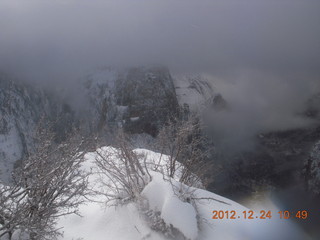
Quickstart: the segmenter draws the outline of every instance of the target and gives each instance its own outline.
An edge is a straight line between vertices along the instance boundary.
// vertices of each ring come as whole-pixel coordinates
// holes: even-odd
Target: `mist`
[[[114,66],[121,67],[160,64],[168,66],[172,73],[200,73],[209,75],[214,85],[232,107],[228,112],[221,113],[211,120],[223,136],[232,135],[236,143],[239,139],[250,138],[258,132],[285,129],[313,124],[297,114],[303,110],[305,102],[313,94],[320,91],[320,13],[320,2],[311,0],[271,1],[256,0],[227,1],[155,0],[76,0],[59,0],[55,1],[43,0],[0,0],[0,70],[11,73],[28,82],[50,88],[71,89],[86,74],[100,66]],[[80,95],[76,91],[70,95]]]
[[[227,102],[227,109],[220,111],[206,112],[207,123],[210,127],[216,143],[218,147],[224,151],[233,154],[245,150],[251,150],[255,147],[255,143],[258,135],[274,131],[285,131],[300,128],[313,127],[319,124],[319,120],[310,118],[306,116],[307,102],[313,95],[319,93],[319,81],[310,79],[298,78],[291,76],[281,77],[278,75],[250,70],[242,70],[237,73],[232,80],[218,78],[207,74],[207,78],[211,79],[219,92]]]

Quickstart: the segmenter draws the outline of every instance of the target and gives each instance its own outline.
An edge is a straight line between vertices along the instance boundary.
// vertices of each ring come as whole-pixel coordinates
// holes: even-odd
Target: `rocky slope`
[[[22,159],[27,153],[33,149],[33,143],[34,131],[41,118],[45,122],[53,122],[52,126],[57,134],[57,138],[62,138],[73,121],[73,115],[71,111],[67,106],[60,103],[55,100],[42,90],[36,88],[20,82],[11,78],[5,74],[1,74],[0,77],[0,171],[0,180],[8,181],[15,162]]]

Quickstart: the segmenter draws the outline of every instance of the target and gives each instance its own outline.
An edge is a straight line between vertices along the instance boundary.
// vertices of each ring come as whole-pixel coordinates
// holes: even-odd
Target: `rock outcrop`
[[[88,98],[95,118],[95,123],[98,128],[120,126],[128,133],[134,134],[137,133],[146,133],[155,136],[162,125],[171,117],[177,116],[179,112],[179,107],[172,78],[167,68],[158,67],[156,68],[132,68],[120,71],[108,68],[102,69],[98,72],[89,76],[85,83]]]

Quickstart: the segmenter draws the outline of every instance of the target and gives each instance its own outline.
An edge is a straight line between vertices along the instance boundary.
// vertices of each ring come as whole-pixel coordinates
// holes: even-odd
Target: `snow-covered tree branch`
[[[0,237],[7,235],[10,240],[13,234],[18,232],[28,236],[31,240],[46,239],[55,239],[60,233],[55,227],[56,221],[60,216],[74,213],[78,214],[78,207],[84,200],[83,196],[87,194],[87,181],[88,173],[84,173],[80,168],[83,160],[83,148],[85,144],[84,140],[77,135],[71,135],[66,142],[58,144],[54,142],[54,136],[50,129],[42,126],[37,129],[35,137],[38,147],[24,159],[18,165],[13,174],[13,183],[8,186],[1,185],[0,192]]]

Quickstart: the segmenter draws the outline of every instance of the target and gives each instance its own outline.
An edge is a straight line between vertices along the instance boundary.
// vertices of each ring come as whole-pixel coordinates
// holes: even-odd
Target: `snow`
[[[145,153],[149,163],[152,179],[144,188],[141,195],[150,210],[160,213],[161,218],[167,226],[172,226],[190,240],[263,240],[267,239],[280,240],[288,239],[293,240],[310,239],[300,231],[295,224],[288,220],[282,220],[276,215],[279,210],[271,201],[255,206],[256,213],[262,210],[271,210],[274,218],[265,220],[257,219],[212,219],[212,211],[232,211],[236,211],[238,215],[249,209],[233,201],[208,191],[186,186],[173,179],[168,179],[158,172],[153,171],[154,163],[158,162],[161,154],[143,149],[136,149],[135,152],[140,154]],[[91,196],[85,203],[80,206],[80,215],[71,215],[60,217],[57,228],[62,228],[64,235],[59,240],[148,240],[160,240],[173,239],[151,227],[137,202],[130,202],[126,204],[115,206],[106,205],[106,196],[102,194]],[[97,152],[86,153],[82,168],[86,171],[93,172],[89,179],[91,189],[98,191],[107,191],[99,182],[99,175],[95,160]],[[113,159],[116,160],[117,148],[103,147],[96,150],[101,154],[113,155]],[[187,191],[189,197],[195,198],[198,200],[187,200],[176,193],[180,191]],[[168,160],[168,156],[162,155],[161,160],[162,166]]]
[[[195,239],[198,234],[198,229],[197,225],[196,212],[194,208],[191,204],[183,202],[175,195],[170,183],[163,180],[163,176],[159,173],[153,173],[153,179],[145,188],[142,193],[142,196],[146,197],[152,210],[161,212],[161,216],[165,223],[169,225],[171,224],[181,231],[184,235],[190,239]]]
[[[126,205],[116,206],[118,207],[105,205],[106,198],[102,194],[90,198],[90,201],[80,206],[80,212],[81,216],[73,215],[62,217],[59,222],[59,227],[63,227],[64,231],[64,235],[61,240],[100,240],[115,239],[120,240],[133,239],[148,239],[163,240],[161,235],[151,230],[146,224],[143,218],[139,212],[138,207],[135,203],[130,203]],[[99,176],[97,167],[95,165],[95,158],[98,157],[96,153],[87,153],[85,156],[86,160],[82,166],[83,170],[95,172],[89,178],[90,185],[88,187],[94,190],[104,192],[99,181]],[[108,154],[116,155],[118,149],[111,147],[103,147],[97,150],[101,155]]]
[[[130,121],[134,122],[139,120],[141,118],[139,117],[132,117],[131,116]]]
[[[171,198],[167,198],[162,209],[161,216],[167,224],[171,224],[179,230],[189,239],[196,239],[198,232],[196,213],[196,212],[192,205],[188,203],[183,202],[176,197],[177,196],[172,196]]]
[[[142,218],[139,215],[137,207],[132,203],[116,208],[114,207],[104,208],[99,204],[91,202],[91,203],[81,206],[80,210],[83,217],[75,216],[77,215],[65,217],[60,220],[60,226],[65,226],[63,239],[69,239],[67,240],[78,239],[90,240],[92,239],[96,240],[115,239],[119,240],[132,239],[141,239],[151,233],[150,232]],[[162,239],[160,235],[152,232],[152,239]]]
[[[272,219],[261,220],[261,219],[246,220],[242,219],[212,219],[212,210],[236,211],[238,215],[244,211],[248,211],[249,209],[235,202],[223,197],[205,190],[193,188],[189,188],[195,198],[201,198],[201,200],[197,200],[196,209],[191,203],[183,201],[176,196],[173,186],[178,187],[187,187],[182,185],[172,178],[171,183],[165,180],[161,174],[150,170],[152,174],[152,179],[146,186],[141,194],[148,202],[150,209],[161,212],[161,217],[167,225],[172,225],[187,237],[187,239],[208,240],[216,239],[219,240],[262,240],[266,239],[281,240],[288,239],[295,240],[306,239],[310,239],[300,231],[294,223],[289,220],[280,220],[276,214],[280,210],[271,202],[256,206],[256,212],[270,209],[274,215]],[[128,204],[115,207],[107,206],[102,202],[105,200],[103,196],[96,196],[92,201],[85,204],[80,207],[80,212],[83,218],[75,215],[61,218],[59,226],[64,228],[64,236],[61,240],[83,239],[84,240],[105,240],[109,239],[126,240],[139,240],[144,239],[161,240],[170,239],[164,235],[151,229],[146,220],[139,210],[139,206],[133,202]],[[161,154],[143,149],[135,149],[136,153],[145,153],[149,161],[154,163],[158,162]],[[94,160],[96,153],[88,153],[86,156],[86,161],[83,167],[89,171],[95,171],[95,165]],[[97,150],[102,154],[115,154],[117,149],[110,147],[104,147]],[[98,176],[93,174],[90,179],[93,187],[97,189],[101,187],[97,182]],[[162,156],[161,164],[164,165],[169,156]],[[200,224],[196,219],[201,219]]]

